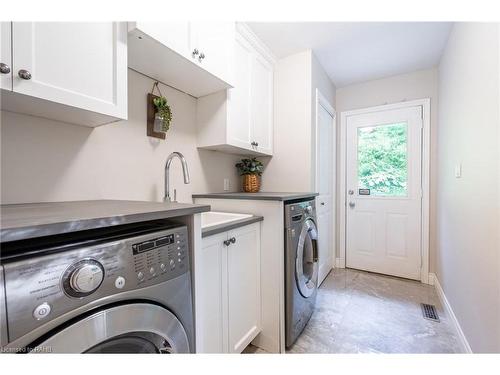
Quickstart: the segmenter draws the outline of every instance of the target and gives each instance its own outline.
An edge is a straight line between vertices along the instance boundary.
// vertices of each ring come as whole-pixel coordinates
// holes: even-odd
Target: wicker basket
[[[244,175],[243,178],[243,191],[246,192],[251,193],[255,193],[259,192],[260,188],[260,176],[256,175]]]

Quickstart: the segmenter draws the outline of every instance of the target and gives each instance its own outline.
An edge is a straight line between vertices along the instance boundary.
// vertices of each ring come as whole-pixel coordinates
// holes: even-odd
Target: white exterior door
[[[11,22],[0,22],[0,62],[2,65],[0,75],[0,88],[7,90],[12,90],[12,67],[11,44]]]
[[[411,107],[349,116],[347,120],[347,150],[346,240],[346,267],[420,280],[421,256],[422,158],[422,106]]]
[[[12,27],[13,91],[30,96],[119,118],[127,118],[127,24],[122,22],[14,22]],[[24,71],[24,80],[21,76]]]
[[[335,231],[335,198],[335,172],[336,168],[335,157],[336,153],[335,144],[335,132],[334,111],[328,104],[318,100],[317,110],[316,161],[316,189],[320,195],[316,199],[316,212],[317,216],[319,265],[318,278],[318,286],[323,281],[333,267],[334,263],[334,252],[336,240]]]

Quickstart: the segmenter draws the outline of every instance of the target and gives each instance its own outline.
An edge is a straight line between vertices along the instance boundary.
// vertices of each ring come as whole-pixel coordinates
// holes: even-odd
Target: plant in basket
[[[240,176],[243,176],[243,188],[244,192],[257,193],[260,189],[260,178],[264,170],[264,166],[262,162],[258,160],[254,157],[255,158],[249,158],[243,159],[235,165],[239,172]]]

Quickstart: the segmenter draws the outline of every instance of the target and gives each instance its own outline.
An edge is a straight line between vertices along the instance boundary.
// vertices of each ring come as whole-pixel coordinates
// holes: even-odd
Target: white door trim
[[[315,140],[314,171],[315,171],[314,178],[314,190],[317,191],[318,181],[317,177],[318,175],[318,135],[319,123],[318,119],[319,107],[320,105],[327,110],[327,111],[333,118],[332,126],[334,131],[332,132],[335,142],[336,134],[336,114],[335,110],[324,95],[316,88],[315,118],[315,135],[314,142]],[[334,156],[331,157],[334,158]]]
[[[349,111],[342,112],[340,116],[340,162],[339,185],[340,189],[339,194],[339,229],[340,256],[338,264],[340,268],[345,268],[346,262],[346,165],[347,157],[346,152],[347,148],[346,141],[346,128],[347,118],[350,116],[381,111],[411,107],[422,106],[423,125],[422,136],[422,229],[421,233],[422,237],[421,246],[421,282],[429,285],[429,241],[430,223],[429,219],[430,201],[430,98],[415,100],[392,104],[384,105]]]
[[[314,159],[315,163],[314,170],[315,171],[314,178],[314,191],[318,191],[318,175],[319,171],[318,168],[319,164],[318,161],[319,157],[318,152],[319,116],[319,106],[322,106],[332,117],[332,138],[333,136],[332,144],[335,149],[335,153],[337,152],[337,144],[336,140],[337,136],[336,121],[336,111],[319,89],[316,87],[315,120],[315,155]],[[336,267],[337,242],[336,238],[336,215],[337,197],[336,188],[337,180],[334,174],[334,182],[332,188],[332,207],[331,212],[332,216],[331,220],[332,226],[331,230],[335,234],[332,236],[335,240],[333,244],[332,259],[331,264]],[[335,169],[336,167],[336,154],[331,155],[333,162],[332,164]]]

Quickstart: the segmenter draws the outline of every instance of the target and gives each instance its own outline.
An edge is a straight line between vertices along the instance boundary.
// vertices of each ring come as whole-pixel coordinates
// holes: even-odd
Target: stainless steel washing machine
[[[125,226],[97,231],[92,231],[24,242],[2,244],[3,289],[0,314],[6,317],[1,323],[1,352],[62,353],[189,353],[195,350],[188,234],[187,227],[159,222],[132,226]]]
[[[286,304],[285,331],[286,347],[291,346],[299,336],[308,322],[314,310],[318,285],[318,249],[317,245],[318,235],[316,226],[315,205],[314,199],[298,202],[292,202],[285,205],[285,224],[286,228],[285,243],[285,276]]]

